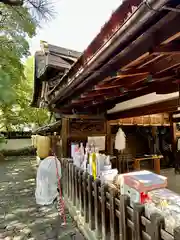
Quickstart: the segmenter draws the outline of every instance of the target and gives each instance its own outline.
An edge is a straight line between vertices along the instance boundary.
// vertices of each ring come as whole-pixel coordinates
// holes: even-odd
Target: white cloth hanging
[[[121,128],[119,128],[115,138],[115,149],[120,150],[118,151],[123,150],[126,148],[126,138],[125,134]]]
[[[41,161],[37,170],[36,185],[36,189],[35,193],[36,203],[40,205],[49,205],[53,203],[58,194],[57,187],[58,189],[58,180],[56,170],[56,162],[57,160],[57,165],[59,177],[61,178],[61,166],[60,161],[53,156],[50,156]]]

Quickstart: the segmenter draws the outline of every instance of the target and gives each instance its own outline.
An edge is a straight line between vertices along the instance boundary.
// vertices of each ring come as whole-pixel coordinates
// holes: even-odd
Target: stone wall
[[[27,138],[23,139],[7,139],[7,143],[2,145],[1,148],[1,149],[6,150],[13,150],[25,148],[31,146],[31,140],[30,138]]]

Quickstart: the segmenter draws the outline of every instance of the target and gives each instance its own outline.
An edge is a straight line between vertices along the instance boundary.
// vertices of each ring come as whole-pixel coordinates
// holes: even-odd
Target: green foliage
[[[53,16],[52,8],[48,5],[48,0],[33,0],[17,1],[16,5],[14,1],[0,0],[0,73],[0,130],[19,130],[20,127],[25,125],[34,123],[39,126],[47,122],[49,118],[48,113],[43,109],[33,109],[29,106],[32,98],[33,80],[33,58],[29,58],[24,66],[22,61],[29,56],[29,46],[27,38],[31,38],[36,34],[36,29],[40,24],[40,20],[47,20],[47,16]]]
[[[24,74],[22,78],[20,80],[18,84],[16,84],[16,91],[15,95],[16,99],[16,102],[12,104],[12,103],[7,102],[2,104],[1,108],[0,106],[1,112],[0,117],[1,127],[5,130],[9,131],[16,130],[20,130],[21,126],[30,126],[35,125],[35,127],[39,127],[49,122],[50,117],[48,111],[44,109],[39,109],[33,108],[30,106],[32,99],[33,88],[34,68],[34,59],[33,57],[29,57],[24,65]]]
[[[24,71],[22,61],[23,58],[28,56],[29,52],[29,46],[26,37],[31,37],[35,35],[36,24],[26,7],[13,7],[0,3],[0,32],[1,30],[0,39],[0,98],[0,103],[4,104],[9,103],[13,103],[15,100],[15,85],[19,83],[20,79],[24,76]]]

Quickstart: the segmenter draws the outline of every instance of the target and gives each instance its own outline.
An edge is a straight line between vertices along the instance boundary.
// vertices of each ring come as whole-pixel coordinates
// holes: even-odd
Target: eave
[[[45,42],[41,42],[41,51],[37,51],[35,54],[35,62],[34,66],[35,70],[34,79],[34,91],[33,100],[31,106],[36,107],[40,107],[41,98],[43,89],[42,88],[42,82],[45,81],[54,80],[60,78],[70,69],[72,64],[74,64],[81,54],[81,53],[78,52],[73,50],[55,46],[47,43]]]
[[[112,108],[116,103],[125,101],[132,98],[154,92],[161,93],[163,94],[177,91],[179,79],[180,55],[179,41],[180,33],[180,28],[177,24],[180,20],[180,14],[175,12],[162,11],[158,17],[156,13],[151,21],[156,23],[150,25],[142,34],[135,38],[133,42],[129,44],[106,63],[96,71],[83,78],[83,71],[70,83],[64,85],[57,93],[55,98],[52,98],[51,104],[55,104],[57,109],[66,110],[70,112],[74,109],[78,112],[89,112],[99,108],[103,105],[109,104],[109,108]],[[66,74],[70,78],[72,69]],[[74,84],[81,78],[82,78],[78,85]],[[97,61],[99,61],[97,56]]]
[[[105,112],[114,107],[117,103],[121,103],[131,99],[151,93],[163,94],[172,93],[178,91],[180,72],[180,25],[177,24],[180,20],[178,1],[169,0],[149,0],[150,5],[153,9],[149,8],[145,1],[131,0],[125,0],[113,15],[108,23],[104,27],[101,32],[93,41],[84,53],[70,69],[60,80],[56,87],[49,94],[49,106],[52,111],[64,114],[80,113],[81,114],[95,114]],[[167,11],[162,8],[166,6],[172,7],[176,11]],[[129,16],[127,15],[134,5],[135,7]],[[149,113],[146,106],[147,114]]]

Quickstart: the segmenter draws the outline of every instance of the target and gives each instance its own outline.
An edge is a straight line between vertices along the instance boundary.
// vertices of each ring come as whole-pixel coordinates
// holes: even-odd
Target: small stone
[[[16,229],[20,230],[26,227],[26,225],[22,223],[18,223],[15,225]]]
[[[6,225],[6,229],[9,231],[13,231],[15,228],[16,227],[12,225],[8,225],[7,227]]]
[[[12,237],[8,237],[10,236],[6,237],[5,236],[4,240],[12,240]]]
[[[10,220],[15,218],[15,215],[13,214],[6,214],[5,216],[5,220]]]
[[[24,236],[15,236],[14,235],[13,240],[23,240],[24,238]]]
[[[27,228],[25,228],[21,230],[24,234],[29,236],[31,233],[31,229]]]

